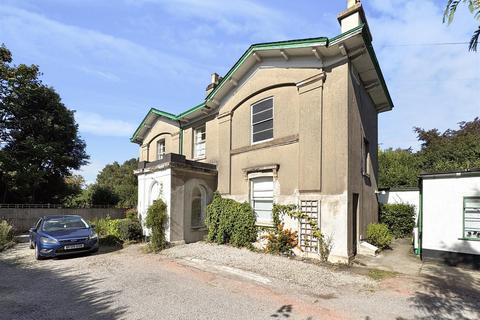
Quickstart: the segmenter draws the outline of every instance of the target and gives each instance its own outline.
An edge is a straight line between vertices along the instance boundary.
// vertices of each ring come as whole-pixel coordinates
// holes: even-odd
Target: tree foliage
[[[443,22],[448,22],[449,25],[453,20],[457,9],[459,4],[462,3],[467,4],[469,10],[474,16],[474,20],[480,21],[480,0],[448,0],[444,13]],[[477,51],[478,43],[480,36],[480,24],[474,32],[469,43],[469,51]]]
[[[87,208],[97,206],[116,206],[119,201],[119,197],[108,187],[102,186],[96,184],[92,184],[82,190],[78,194],[68,197],[63,203],[65,207],[76,208]]]
[[[405,187],[416,186],[418,178],[417,177],[420,171],[419,161],[417,155],[410,149],[391,149],[381,150],[378,151],[379,165],[379,185],[382,187]]]
[[[60,203],[65,197],[74,192],[68,185],[65,179],[71,175],[72,170],[76,170],[87,163],[88,157],[85,151],[85,142],[78,136],[78,126],[75,121],[73,111],[67,109],[54,89],[43,84],[39,78],[40,74],[38,66],[21,64],[17,66],[13,65],[11,53],[3,44],[0,48],[0,202],[21,202],[28,203],[41,202]]]
[[[419,141],[422,141],[421,149],[418,154],[422,171],[427,172],[432,172],[460,170],[475,168],[480,168],[480,118],[476,117],[473,121],[459,123],[459,129],[455,130],[449,129],[442,133],[436,129],[426,130],[419,128],[415,128]]]
[[[437,129],[432,129],[426,130],[418,127],[414,128],[418,138],[421,143],[421,148],[418,152],[414,152],[410,149],[395,149],[379,150],[379,187],[412,187],[417,186],[418,175],[423,172],[428,173],[463,170],[475,168],[480,168],[480,117],[470,121],[459,122],[459,129],[451,129],[441,132]]]
[[[122,165],[115,161],[111,164],[106,165],[97,176],[96,183],[99,186],[110,189],[118,198],[118,203],[116,204],[120,207],[136,207],[137,203],[137,188],[138,182],[136,177],[133,172],[137,168],[138,164],[137,159],[133,158],[132,159],[125,161]]]

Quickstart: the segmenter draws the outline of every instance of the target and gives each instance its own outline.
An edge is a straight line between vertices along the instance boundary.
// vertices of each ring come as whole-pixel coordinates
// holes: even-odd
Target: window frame
[[[371,172],[370,171],[371,163],[370,144],[370,143],[367,138],[363,137],[362,154],[362,175],[366,177],[370,177]]]
[[[267,179],[271,179],[272,183],[272,195],[271,199],[272,205],[272,210],[270,218],[268,221],[264,220],[259,220],[257,216],[256,221],[256,225],[261,226],[270,226],[268,227],[274,226],[273,219],[273,205],[275,202],[275,180],[273,176],[274,175],[267,174],[265,175],[253,176],[249,178],[250,192],[249,191],[250,205],[251,205],[254,212],[256,214],[255,208],[254,185],[255,180],[264,179],[269,178]],[[260,198],[261,201],[261,199],[265,199],[267,200],[271,198]]]
[[[165,139],[158,139],[156,143],[156,160],[163,160],[165,158],[166,152],[166,144]],[[160,153],[159,152],[159,145],[162,144],[163,144],[163,152],[161,157],[159,157]]]
[[[192,152],[193,156],[193,159],[205,159],[206,157],[206,139],[207,141],[206,134],[206,123],[203,124],[194,128],[193,129],[193,148]],[[198,143],[197,140],[197,133],[196,135],[197,130],[201,129],[202,127],[204,130],[204,135],[205,137],[202,143],[204,144],[204,154],[202,155],[197,155],[196,152],[196,147]]]
[[[274,103],[274,96],[270,96],[259,100],[254,103],[250,105],[250,140],[251,145],[253,145],[261,143],[270,141],[274,139],[274,110],[275,112]],[[253,122],[253,107],[256,105],[270,99],[272,100],[272,117],[268,119],[266,119],[256,123],[255,124],[259,124],[268,121],[272,120],[272,138],[270,138],[254,142],[253,139],[254,134],[253,129],[254,124]],[[260,132],[263,132],[271,129],[267,129],[262,131]],[[261,111],[264,112],[266,111]]]
[[[465,213],[466,203],[468,199],[476,199],[480,200],[480,196],[465,196],[463,197],[462,218],[462,236],[460,239],[464,240],[475,241],[480,241],[480,237],[475,237],[477,238],[471,237],[469,237],[465,235]],[[480,212],[479,215],[480,217]]]
[[[206,222],[205,224],[206,217],[207,197],[207,193],[206,188],[202,185],[198,185],[193,188],[197,188],[198,188],[200,195],[200,209],[199,224],[195,226],[192,222],[193,218],[193,210],[189,210],[191,211],[190,222],[190,227],[193,229],[201,229],[206,227]],[[193,204],[194,197],[193,196],[193,192],[192,192],[191,203]]]

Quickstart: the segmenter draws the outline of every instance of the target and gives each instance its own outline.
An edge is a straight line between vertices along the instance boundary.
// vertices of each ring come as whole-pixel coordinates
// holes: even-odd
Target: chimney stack
[[[347,9],[339,14],[337,18],[341,26],[341,32],[344,33],[359,26],[363,24],[367,25],[365,14],[360,0],[347,0]]]
[[[211,77],[211,81],[209,85],[207,86],[206,91],[207,96],[218,84],[222,79],[217,73],[212,73]]]

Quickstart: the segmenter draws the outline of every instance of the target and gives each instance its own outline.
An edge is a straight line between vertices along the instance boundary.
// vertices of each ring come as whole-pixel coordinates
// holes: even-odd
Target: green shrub
[[[12,226],[5,220],[1,220],[0,223],[0,246],[2,246],[8,243],[12,240],[13,236],[12,231]]]
[[[393,237],[386,224],[369,224],[367,227],[367,241],[373,245],[377,246],[378,248],[383,249],[387,248],[391,244]]]
[[[293,255],[293,249],[297,246],[298,242],[298,238],[297,233],[289,229],[284,229],[284,224],[280,223],[275,229],[276,230],[269,231],[265,238],[267,240],[267,244],[265,248],[265,252],[267,253],[291,256]]]
[[[121,219],[119,224],[118,227],[119,238],[124,241],[136,241],[141,240],[143,235],[142,228],[138,220],[128,219]]]
[[[256,221],[256,217],[254,211],[248,203],[240,203],[233,200],[223,198],[216,192],[212,202],[207,208],[206,223],[208,230],[207,240],[213,242],[220,244],[231,244],[238,247],[250,247],[252,242],[256,241],[257,235],[257,230],[255,225]]]
[[[130,241],[136,241],[141,239],[143,235],[141,226],[138,220],[128,219],[112,219],[108,216],[105,218],[95,219],[91,221],[95,226],[95,230],[99,236],[101,243],[106,245],[117,242]]]
[[[150,247],[154,252],[161,250],[165,248],[167,243],[165,236],[165,227],[168,218],[167,213],[167,206],[164,201],[160,199],[155,201],[154,201],[152,205],[148,208],[146,220],[146,227],[151,228]]]
[[[380,207],[380,222],[386,224],[392,233],[395,238],[400,238],[405,237],[411,235],[415,224],[415,207],[411,205],[405,204],[386,204],[381,206]]]
[[[125,215],[127,219],[136,220],[138,220],[138,216],[137,209],[133,208],[126,210]]]

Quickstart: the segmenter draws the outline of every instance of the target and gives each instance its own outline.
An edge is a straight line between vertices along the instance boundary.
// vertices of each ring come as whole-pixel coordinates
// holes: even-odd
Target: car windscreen
[[[54,218],[49,218],[44,221],[42,229],[47,232],[54,231],[62,230],[81,229],[88,228],[88,224],[80,217],[56,217]]]

